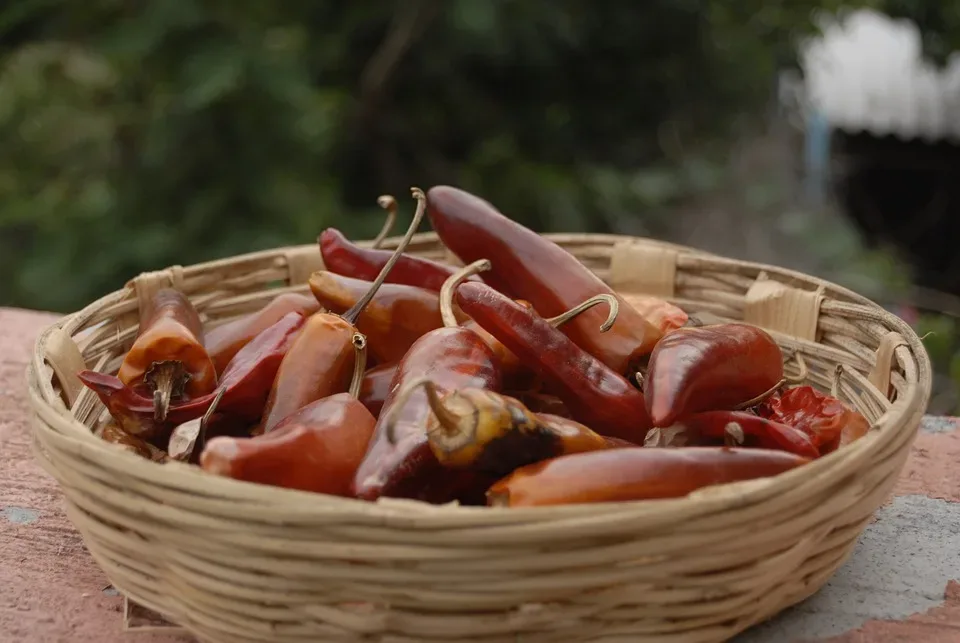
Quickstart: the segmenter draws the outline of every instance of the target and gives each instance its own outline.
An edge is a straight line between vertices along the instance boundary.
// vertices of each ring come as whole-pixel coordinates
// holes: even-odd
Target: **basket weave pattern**
[[[315,245],[281,249],[143,275],[43,332],[28,374],[37,458],[62,486],[70,516],[95,559],[122,593],[180,623],[201,640],[226,643],[391,640],[568,642],[582,640],[721,641],[814,593],[846,559],[863,527],[892,490],[926,406],[931,386],[930,364],[919,339],[904,322],[850,291],[795,272],[722,258],[677,246],[613,235],[549,235],[621,292],[645,292],[666,297],[687,310],[756,323],[768,328],[789,355],[788,372],[806,371],[807,381],[855,405],[873,425],[865,439],[776,478],[709,488],[678,500],[501,510],[391,500],[371,503],[250,484],[211,476],[182,463],[154,464],[106,443],[90,432],[104,416],[103,406],[72,375],[81,366],[114,372],[136,335],[139,304],[158,287],[173,285],[191,297],[210,327],[256,309],[283,291],[306,291],[306,278],[323,265]],[[433,258],[450,259],[433,234],[417,234],[408,251]]]

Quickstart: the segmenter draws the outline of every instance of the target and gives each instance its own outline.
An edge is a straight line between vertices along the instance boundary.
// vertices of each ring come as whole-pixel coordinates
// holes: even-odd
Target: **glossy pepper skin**
[[[869,429],[869,423],[863,415],[852,409],[836,398],[820,392],[808,385],[793,387],[776,393],[755,408],[758,414],[770,420],[791,426],[805,433],[812,441],[821,454],[829,453],[866,435]]]
[[[433,381],[441,393],[463,388],[501,389],[501,378],[496,356],[477,334],[461,327],[435,329],[417,340],[400,363],[368,450],[354,480],[353,494],[360,499],[375,500],[380,497],[407,497],[434,503],[442,503],[455,499],[463,490],[464,480],[452,476],[444,470],[430,450],[425,428],[432,411],[423,389],[417,389],[406,400],[398,399],[412,381],[426,377]],[[392,442],[387,430],[391,416],[395,421]],[[395,412],[390,409],[399,402],[403,402]]]
[[[711,411],[691,415],[680,423],[695,436],[712,440],[724,441],[734,436],[742,436],[745,446],[757,446],[761,448],[783,450],[806,458],[815,459],[820,455],[817,447],[806,433],[792,426],[761,417],[753,413],[744,411]]]
[[[650,426],[643,394],[622,376],[582,349],[535,311],[524,307],[484,284],[464,283],[456,290],[456,300],[462,310],[501,342],[538,375],[565,404],[574,419],[602,435],[621,438],[640,444]],[[601,323],[593,331],[599,334]]]
[[[535,414],[514,398],[484,389],[462,388],[448,393],[441,398],[427,389],[433,415],[429,419],[426,430],[432,452],[441,464],[447,467],[474,470],[494,476],[503,476],[522,466],[561,455],[604,449],[610,447],[608,440],[579,423],[567,420],[551,422],[552,418]]]
[[[207,472],[240,480],[292,489],[344,496],[349,494],[353,476],[365,452],[375,425],[375,419],[357,399],[346,393],[341,393],[313,402],[289,416],[269,433],[250,438],[216,437],[209,441],[200,456],[200,467]]]
[[[326,269],[336,274],[361,280],[372,281],[390,258],[392,251],[362,247],[349,241],[340,231],[334,228],[328,228],[319,236],[319,246]],[[438,294],[444,281],[456,271],[454,267],[422,257],[404,254],[399,259],[387,278],[386,283],[420,287]],[[482,281],[481,277],[471,276],[472,281]]]
[[[443,325],[440,313],[438,293],[410,285],[384,284],[357,319],[357,329],[367,336],[369,349],[379,363],[398,362],[417,339],[426,333]],[[335,274],[329,271],[319,271],[310,277],[309,284],[314,296],[320,304],[332,312],[341,313],[355,304],[371,286],[371,282]]]
[[[359,396],[361,403],[377,418],[380,414],[383,406],[391,391],[392,382],[399,364],[393,363],[391,364],[382,364],[366,371],[363,380]]]
[[[293,311],[265,330],[240,350],[225,370],[218,386],[224,393],[217,407],[219,413],[230,416],[239,421],[258,422],[280,364],[304,325],[304,316]],[[116,422],[128,433],[142,439],[163,444],[175,426],[203,416],[218,395],[213,393],[172,406],[163,422],[155,419],[152,399],[141,395],[114,376],[89,370],[78,372],[79,380],[96,393]]]
[[[781,451],[717,447],[652,448],[637,447],[605,450],[563,456],[521,468],[491,486],[487,494],[489,504],[494,506],[517,507],[613,502],[655,499],[678,498],[708,486],[774,476],[807,463],[809,459]]]
[[[693,413],[714,410],[731,410],[769,391],[783,380],[783,358],[779,347],[770,335],[756,326],[738,323],[729,323],[698,327],[687,327],[670,332],[657,345],[650,357],[644,388],[647,409],[654,426],[665,427]]]
[[[146,384],[149,389],[159,385],[157,367],[166,364],[174,367],[175,371],[169,374],[171,381],[163,404],[165,409],[171,399],[175,400],[183,397],[197,397],[210,393],[217,386],[217,375],[214,365],[203,344],[204,335],[201,320],[193,305],[185,295],[172,288],[167,288],[156,291],[144,315],[137,338],[123,360],[117,376],[126,385],[136,387]]]
[[[204,343],[218,374],[222,372],[237,353],[241,349],[263,331],[291,312],[297,312],[307,317],[318,311],[321,306],[312,295],[293,293],[285,293],[276,297],[258,311],[249,314],[221,325],[207,332]]]
[[[484,274],[484,281],[505,294],[529,301],[539,314],[545,317],[555,316],[598,294],[607,294],[620,298],[620,314],[610,332],[599,334],[596,330],[604,321],[603,312],[595,310],[588,311],[563,326],[563,330],[575,343],[616,372],[626,374],[649,353],[662,333],[627,304],[605,283],[571,254],[553,242],[504,216],[488,202],[462,190],[447,186],[434,186],[428,192],[428,215],[436,232],[445,245],[462,260],[468,263],[487,257],[492,263],[492,270]]]

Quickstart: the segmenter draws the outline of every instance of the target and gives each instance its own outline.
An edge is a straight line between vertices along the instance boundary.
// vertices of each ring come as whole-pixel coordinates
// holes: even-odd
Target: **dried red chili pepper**
[[[768,449],[778,449],[813,459],[819,456],[818,450],[807,434],[797,428],[761,417],[753,413],[742,411],[710,411],[691,415],[679,423],[695,437],[732,442],[732,446],[756,446]]]
[[[392,388],[392,382],[398,368],[398,363],[382,364],[366,371],[362,383],[359,395],[359,399],[375,417],[379,416],[384,403]]]
[[[869,423],[865,417],[836,398],[818,391],[809,385],[794,387],[775,393],[756,407],[757,414],[765,418],[794,427],[809,436],[821,454],[829,453],[841,446],[848,444],[866,435],[869,429]]]
[[[293,311],[265,330],[240,350],[224,371],[216,392],[171,406],[165,420],[159,421],[154,416],[152,399],[141,395],[114,376],[90,370],[81,371],[78,376],[83,383],[96,393],[114,419],[126,432],[139,438],[162,444],[175,426],[200,417],[206,412],[222,389],[223,395],[218,407],[220,412],[239,421],[256,422],[260,417],[271,386],[284,356],[303,327],[305,317]]]
[[[770,335],[756,326],[738,323],[729,323],[698,327],[687,327],[670,332],[657,345],[650,357],[644,388],[647,409],[654,426],[665,427],[693,413],[714,410],[729,410],[745,406],[783,383],[783,358],[779,347]]]
[[[648,295],[639,294],[623,293],[622,297],[628,304],[664,334],[685,326],[689,318],[688,314],[680,308],[660,298]]]
[[[186,296],[171,287],[156,291],[142,315],[138,336],[120,366],[118,377],[124,384],[133,387],[145,386],[154,397],[154,406],[157,419],[163,420],[172,401],[185,397],[198,397],[212,392],[217,384],[216,370],[203,344],[203,327],[197,311]]]
[[[368,337],[371,352],[380,363],[398,362],[414,342],[425,333],[442,326],[438,294],[415,286],[392,284],[384,284],[358,317],[356,323],[358,330]],[[346,277],[327,271],[319,271],[310,276],[309,285],[315,297],[323,307],[335,313],[343,312],[356,304],[371,287],[372,282]]]
[[[104,425],[101,431],[100,436],[104,441],[118,445],[144,458],[158,462],[163,462],[168,459],[167,454],[155,446],[145,441],[126,432],[114,421]]]
[[[349,495],[353,477],[365,453],[376,422],[368,410],[352,394],[340,393],[311,403],[288,416],[268,433],[250,438],[218,437],[209,440],[199,458],[201,468],[209,473],[256,483],[341,496]]]
[[[447,186],[435,186],[428,191],[428,214],[435,230],[444,244],[463,261],[468,263],[485,258],[492,262],[492,269],[483,279],[496,289],[513,297],[526,300],[543,316],[556,316],[594,295],[606,294],[617,298],[622,305],[620,315],[610,332],[600,335],[595,330],[604,321],[600,311],[589,311],[564,327],[564,332],[579,346],[618,373],[628,373],[649,353],[662,334],[636,311],[629,306],[605,283],[571,254],[553,242],[503,215],[488,202],[462,190]]]
[[[355,302],[344,313],[318,312],[309,318],[303,330],[281,364],[266,404],[262,423],[264,433],[268,433],[285,417],[310,403],[351,389],[358,393],[361,384],[366,355],[367,337],[358,326],[358,320],[380,289],[384,280],[409,243],[423,217],[426,198],[418,188],[413,188],[412,193],[417,202],[417,208],[406,234],[377,278]],[[350,383],[351,362],[353,366],[353,384]],[[316,275],[310,277],[312,289]]]
[[[314,296],[295,293],[284,293],[273,299],[260,310],[223,324],[207,332],[205,338],[206,349],[214,364],[219,376],[237,353],[241,349],[263,331],[291,312],[298,312],[305,316],[313,315],[321,306]]]
[[[629,501],[651,499],[678,498],[708,486],[774,476],[809,462],[808,458],[778,450],[717,447],[655,448],[638,447],[604,450],[563,456],[523,467],[491,486],[487,494],[489,505],[516,507]]]
[[[545,320],[533,310],[525,308],[484,284],[464,283],[459,286],[456,293],[457,303],[465,313],[500,341],[540,376],[553,392],[563,399],[573,418],[603,435],[622,438],[634,442],[641,442],[650,425],[642,393],[622,376],[582,349],[551,324],[560,319],[573,316],[586,306],[604,301],[612,306],[606,323],[593,331],[600,333],[618,313],[618,300],[607,295],[594,297],[553,320]]]
[[[531,411],[539,415],[547,414],[572,420],[572,415],[569,409],[562,399],[554,395],[539,392],[530,390],[508,392],[508,394],[518,400]]]
[[[354,483],[354,494],[361,499],[375,500],[379,497],[403,497],[438,503],[447,502],[456,498],[469,484],[447,473],[432,454],[425,431],[426,423],[432,412],[423,389],[415,390],[402,405],[398,405],[400,392],[415,380],[428,376],[444,392],[468,387],[498,390],[501,384],[499,365],[496,357],[487,345],[475,332],[462,328],[441,328],[429,332],[415,342],[398,366],[392,390],[383,407],[367,453],[357,472]],[[387,426],[393,426],[394,430],[388,434]]]

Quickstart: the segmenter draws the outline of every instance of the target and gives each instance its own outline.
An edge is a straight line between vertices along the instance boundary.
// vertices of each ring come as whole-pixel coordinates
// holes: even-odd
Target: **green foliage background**
[[[456,184],[484,195],[513,216],[539,230],[657,230],[652,210],[718,179],[711,165],[690,161],[692,142],[698,155],[722,162],[724,147],[709,144],[736,130],[771,95],[775,70],[791,61],[794,36],[810,31],[813,8],[837,9],[835,0],[650,0],[634,3],[611,0],[403,0],[376,3],[149,0],[134,3],[117,0],[22,0],[0,7],[0,141],[0,304],[69,311],[116,287],[140,271],[314,239],[322,228],[333,225],[354,236],[372,236],[382,223],[374,199],[386,191],[405,198],[411,185]]]

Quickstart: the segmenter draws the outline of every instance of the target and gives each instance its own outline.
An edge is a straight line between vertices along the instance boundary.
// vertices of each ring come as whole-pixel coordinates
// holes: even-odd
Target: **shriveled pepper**
[[[386,399],[391,391],[393,379],[397,371],[398,363],[380,364],[372,369],[367,370],[363,378],[359,395],[360,400],[374,416],[378,417]]]
[[[353,396],[347,393],[340,393],[313,402],[288,416],[268,433],[251,438],[215,437],[209,441],[200,456],[200,467],[209,473],[255,483],[341,496],[349,495],[353,477],[365,453],[376,422],[368,410]]]
[[[316,313],[308,319],[303,330],[281,364],[266,404],[263,415],[263,432],[268,433],[285,417],[310,403],[349,390],[359,391],[365,365],[367,337],[357,326],[358,320],[375,296],[417,229],[424,214],[425,198],[421,190],[413,188],[412,193],[418,204],[413,220],[390,261],[385,264],[379,276],[353,304],[341,314],[326,311]],[[312,288],[316,274],[310,278]],[[354,374],[351,384],[351,365]]]
[[[602,435],[622,438],[634,442],[641,442],[650,425],[643,394],[622,376],[585,351],[533,310],[523,307],[485,284],[463,283],[457,288],[456,299],[461,309],[508,348],[540,376],[553,392],[562,398],[574,418]],[[600,295],[584,302],[559,317],[570,317],[588,304],[607,302],[611,308],[608,320],[593,331],[600,334],[618,314],[618,300],[607,295]]]
[[[740,323],[728,323],[699,327],[687,327],[670,332],[657,345],[650,357],[644,388],[647,409],[654,426],[665,427],[693,413],[714,410],[732,410],[749,405],[784,382],[783,357],[779,347],[768,333],[756,326]]]
[[[432,452],[443,466],[459,469],[472,469],[489,475],[502,476],[521,466],[561,455],[610,448],[607,439],[576,422],[568,421],[552,425],[532,412],[516,399],[486,389],[462,388],[440,395],[431,380],[424,378],[410,383],[399,396],[398,404],[402,404],[417,387],[423,386],[432,414],[428,419],[426,432]]]
[[[484,281],[505,294],[528,301],[544,317],[556,316],[585,300],[600,294],[616,297],[621,305],[621,313],[609,333],[599,334],[595,330],[604,322],[600,311],[589,311],[565,326],[564,331],[578,346],[618,373],[628,374],[648,355],[662,334],[589,269],[570,253],[553,242],[503,215],[488,202],[462,190],[447,186],[434,186],[428,191],[428,213],[434,229],[444,244],[466,264],[484,258],[492,261],[492,270],[484,275]]]
[[[218,386],[218,391],[171,407],[165,419],[161,421],[154,417],[152,399],[141,395],[114,376],[90,370],[79,371],[78,377],[85,385],[95,392],[116,422],[129,434],[163,445],[176,425],[201,417],[207,411],[222,389],[223,395],[218,407],[220,412],[238,421],[255,422],[259,420],[272,384],[284,356],[303,327],[304,316],[293,311],[265,330],[240,350],[225,370]]]
[[[370,350],[374,357],[382,363],[399,361],[412,344],[425,333],[442,326],[438,294],[420,287],[395,284],[383,284],[356,320],[357,329],[368,337]],[[372,286],[372,282],[339,275],[326,270],[314,273],[309,280],[310,287],[315,297],[323,307],[335,313],[342,313],[357,303]]]
[[[298,312],[306,317],[316,312],[321,306],[313,296],[295,293],[285,293],[276,297],[260,310],[223,324],[207,332],[205,338],[206,349],[212,360],[219,376],[237,353],[241,349],[263,331],[291,312]]]
[[[660,298],[649,295],[627,293],[623,293],[622,296],[626,303],[639,313],[664,334],[682,327],[687,324],[689,317],[684,310]]]
[[[416,341],[399,364],[392,390],[383,407],[367,453],[356,474],[353,490],[358,498],[372,500],[382,497],[401,497],[419,499],[427,502],[442,503],[457,499],[458,494],[468,490],[470,480],[454,477],[441,466],[430,449],[425,429],[432,412],[424,391],[418,388],[405,400],[400,400],[400,394],[414,379],[430,378],[442,392],[465,388],[501,389],[501,379],[498,360],[486,343],[473,331],[459,327],[434,329]]]
[[[794,427],[809,436],[821,454],[829,453],[866,435],[869,429],[869,423],[863,415],[852,409],[837,398],[820,392],[808,385],[789,388],[775,393],[758,405],[755,410],[759,415],[773,421]]]
[[[764,418],[748,411],[710,411],[690,415],[679,424],[696,437],[727,442],[735,446],[756,446],[768,449],[778,449],[813,459],[819,456],[818,449],[808,435],[801,430],[779,422]]]
[[[173,288],[163,288],[155,293],[143,313],[138,336],[122,362],[117,376],[125,384],[132,387],[144,386],[154,397],[156,419],[164,420],[171,401],[189,397],[198,397],[212,392],[218,383],[214,365],[203,344],[203,329],[199,314],[186,296]]]
[[[106,423],[103,427],[100,434],[101,439],[109,443],[118,445],[146,459],[158,462],[163,462],[168,459],[167,454],[155,446],[145,441],[126,432],[115,421]]]
[[[708,486],[774,476],[809,462],[808,458],[778,450],[719,447],[652,448],[637,447],[605,450],[563,456],[522,467],[491,486],[487,494],[491,506],[516,507],[629,501],[652,499],[678,498]]]

